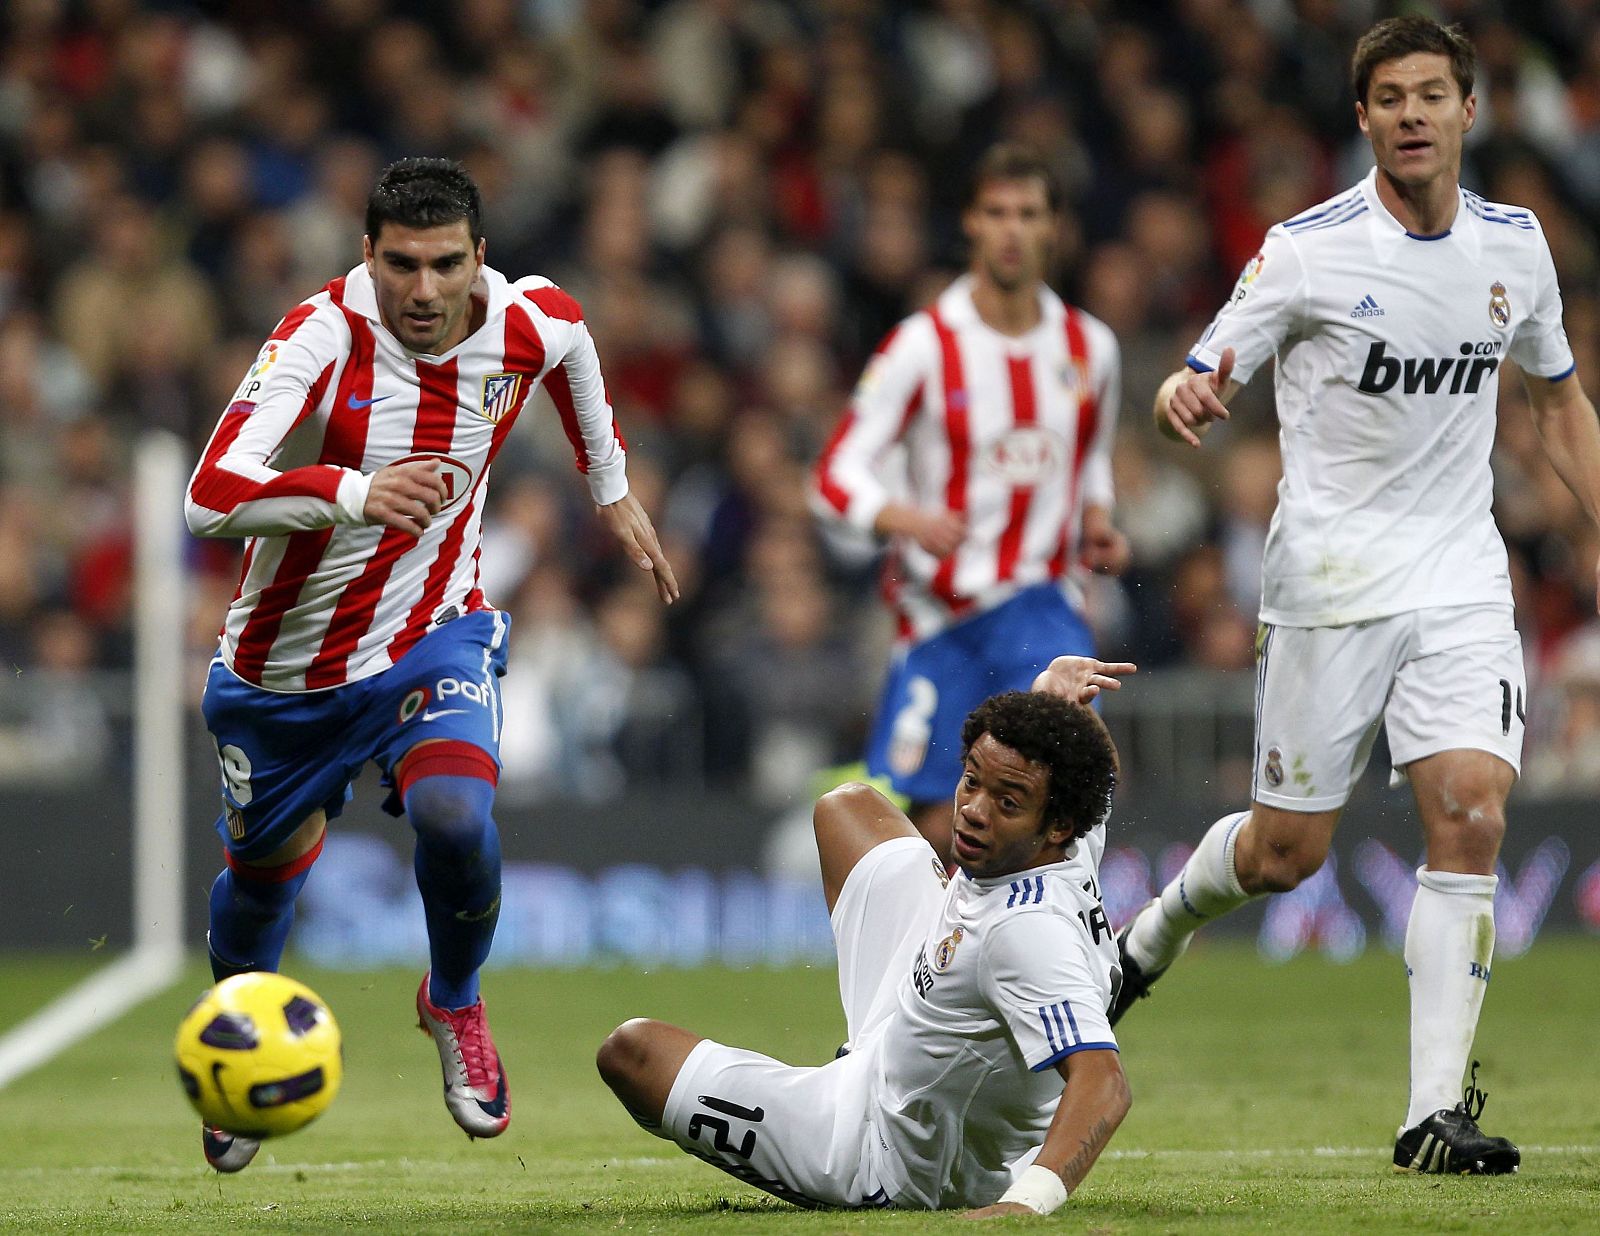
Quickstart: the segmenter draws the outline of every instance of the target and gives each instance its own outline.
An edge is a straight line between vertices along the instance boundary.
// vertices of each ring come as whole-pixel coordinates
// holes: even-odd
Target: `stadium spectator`
[[[729,308],[726,292],[701,285],[714,239],[732,233],[762,237],[766,285],[739,308],[779,338],[811,332],[789,320],[795,284],[833,284],[831,320],[817,339],[837,375],[856,373],[887,328],[931,299],[960,265],[957,195],[979,152],[1000,137],[1027,134],[1061,177],[1086,248],[1063,267],[1061,289],[1117,331],[1129,399],[1138,406],[1176,362],[1264,230],[1364,173],[1370,155],[1351,124],[1343,78],[1364,7],[1317,0],[1292,5],[1048,6],[977,0],[909,6],[613,0],[603,4],[414,4],[162,5],[17,3],[0,14],[0,478],[24,482],[5,499],[46,529],[61,426],[83,415],[111,417],[120,433],[171,425],[199,444],[257,346],[237,305],[259,320],[288,311],[298,291],[241,300],[237,238],[280,213],[298,288],[334,269],[357,238],[370,176],[396,153],[460,154],[484,184],[499,268],[534,268],[556,254],[559,279],[618,329],[596,330],[629,427],[659,417],[652,443],[684,529],[700,528],[705,500],[730,488],[726,425],[771,385],[765,349],[731,360],[699,314]],[[1536,210],[1552,244],[1580,375],[1591,389],[1600,377],[1595,285],[1600,221],[1600,14],[1587,5],[1491,5],[1465,0],[1449,10],[1490,41],[1494,79],[1462,173],[1468,187]],[[1547,548],[1567,536],[1563,503],[1540,509],[1546,466],[1536,450],[1496,453],[1497,497],[1520,506],[1512,547],[1533,572],[1527,592],[1552,618],[1539,624],[1540,657],[1558,654],[1585,583],[1581,563]],[[68,331],[58,313],[69,290],[108,281],[101,220],[131,200],[152,225],[158,269],[188,271],[178,319],[142,306]],[[1172,563],[1210,531],[1185,532],[1158,560],[1136,556],[1127,651],[1150,663],[1186,655],[1171,618]],[[621,143],[633,182],[595,180],[580,143],[618,103],[606,76],[619,55],[634,62],[626,87],[653,109],[656,139]],[[1215,523],[1222,493],[1217,462],[1186,459],[1141,422],[1123,435],[1157,488],[1193,486]],[[858,628],[878,600],[855,560],[829,558],[839,625]],[[0,538],[0,576],[55,580],[54,547],[44,538]],[[619,281],[591,246],[596,214],[636,259]],[[1233,405],[1241,429],[1268,430],[1274,408],[1255,382]],[[550,466],[563,442],[501,460],[496,482]],[[209,590],[235,567],[215,545],[192,554]],[[672,621],[674,643],[691,643],[713,609],[694,605]],[[61,598],[45,589],[0,597],[23,616]],[[410,129],[460,149],[390,149]],[[126,669],[126,634],[103,643],[103,664]],[[801,466],[815,443],[802,432],[778,453]],[[718,776],[743,777],[737,758],[705,748]],[[574,542],[574,574],[588,579],[594,548]],[[1177,193],[1179,209],[1131,210]],[[642,199],[648,236],[617,236],[637,223]],[[574,598],[591,620],[600,593]],[[620,201],[598,210],[597,182]],[[738,574],[739,553],[709,565]]]

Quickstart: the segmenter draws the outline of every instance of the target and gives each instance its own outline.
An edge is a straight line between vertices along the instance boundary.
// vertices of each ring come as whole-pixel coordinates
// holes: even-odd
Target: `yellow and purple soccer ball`
[[[327,1005],[305,985],[278,973],[254,972],[228,977],[206,991],[184,1017],[176,1035],[175,1052],[179,1077],[188,1098],[206,1124],[236,1135],[260,1139],[292,1133],[320,1115],[336,1097],[342,1078],[342,1052],[340,1031]]]

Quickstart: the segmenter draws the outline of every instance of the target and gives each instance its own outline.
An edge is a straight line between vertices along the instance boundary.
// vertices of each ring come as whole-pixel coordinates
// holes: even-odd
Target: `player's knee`
[[[885,801],[879,792],[862,782],[847,782],[822,795],[816,802],[813,812],[813,825],[817,838],[821,841],[844,830],[857,827],[867,813],[875,812]]]
[[[472,845],[493,825],[490,810],[493,790],[487,783],[460,777],[424,777],[412,784],[404,796],[407,816],[416,832],[435,841]]]
[[[294,880],[278,880],[270,878],[272,872],[240,871],[236,869],[224,869],[213,884],[211,906],[214,913],[221,912],[263,921],[275,918],[294,902],[301,883]]]
[[[1315,856],[1293,852],[1286,854],[1271,854],[1259,866],[1256,891],[1272,893],[1288,892],[1297,888],[1319,870],[1323,860],[1322,856]]]
[[[1318,871],[1326,860],[1326,850],[1313,845],[1268,843],[1257,848],[1248,858],[1236,851],[1236,873],[1244,890],[1253,893],[1280,893],[1292,891]]]
[[[1503,840],[1506,826],[1503,800],[1494,787],[1463,785],[1443,788],[1432,808],[1428,825],[1430,851],[1441,848],[1453,855],[1471,861],[1492,862]]]
[[[607,1085],[625,1099],[635,1080],[643,1075],[649,1066],[653,1021],[643,1018],[634,1018],[620,1025],[609,1034],[597,1051],[596,1067]]]

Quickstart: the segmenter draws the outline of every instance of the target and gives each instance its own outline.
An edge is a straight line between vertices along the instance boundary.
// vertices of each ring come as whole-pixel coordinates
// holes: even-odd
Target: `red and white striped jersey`
[[[611,504],[626,495],[625,446],[616,429],[592,340],[575,301],[544,277],[528,277],[513,283],[486,266],[472,292],[487,305],[485,322],[456,347],[439,356],[410,353],[381,323],[373,280],[361,265],[289,312],[266,342],[225,412],[189,484],[185,511],[190,530],[201,536],[247,536],[242,578],[220,634],[221,657],[240,679],[275,691],[305,691],[333,687],[378,673],[398,661],[444,612],[491,608],[478,586],[478,551],[489,467],[521,410],[542,381],[559,413],[596,504]],[[438,459],[450,496],[422,537],[363,522],[371,476],[387,464],[414,458]]]
[[[885,593],[898,612],[900,637],[923,640],[963,617],[995,607],[1021,588],[1067,574],[1076,556],[1083,505],[1112,506],[1110,455],[1120,394],[1119,349],[1111,329],[1040,286],[1041,322],[1024,336],[1008,337],[983,323],[972,301],[973,276],[960,278],[928,308],[907,318],[886,338],[867,366],[814,473],[813,506],[821,516],[869,531],[882,508],[891,500],[964,514],[968,536],[954,554],[940,560],[907,538],[898,538],[885,571]]]

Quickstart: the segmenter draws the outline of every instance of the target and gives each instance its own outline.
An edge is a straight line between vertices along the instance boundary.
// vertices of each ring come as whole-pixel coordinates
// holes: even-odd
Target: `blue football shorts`
[[[1055,583],[1042,583],[1022,590],[1002,604],[903,650],[890,666],[866,752],[868,771],[875,776],[887,776],[895,789],[917,803],[939,801],[953,795],[962,770],[961,728],[968,714],[991,695],[1008,690],[1025,690],[1056,655],[1095,655],[1092,632]]]
[[[397,664],[380,673],[342,686],[314,692],[273,692],[242,681],[217,658],[212,662],[202,703],[205,721],[216,742],[222,769],[223,812],[215,824],[230,855],[244,862],[255,862],[276,850],[319,808],[332,820],[353,796],[352,784],[369,760],[378,764],[390,793],[383,807],[392,814],[402,814],[391,776],[402,757],[417,743],[440,738],[466,742],[498,760],[502,715],[499,679],[506,669],[510,620],[498,611],[484,609],[452,620],[428,632]]]

